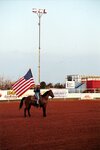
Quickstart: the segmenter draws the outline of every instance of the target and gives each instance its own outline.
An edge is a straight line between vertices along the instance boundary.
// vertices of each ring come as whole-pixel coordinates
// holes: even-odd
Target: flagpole
[[[39,28],[39,48],[38,61],[38,84],[40,84],[40,58],[41,44],[41,19],[42,15],[47,13],[45,9],[38,9],[34,8],[33,7],[32,12],[37,14],[39,19],[39,24],[38,22]]]
[[[41,15],[39,13],[39,21],[38,25],[39,25],[39,56],[38,61],[39,59],[38,66],[38,82],[40,85],[40,48],[41,50],[40,45],[41,35],[40,34],[41,34],[40,30],[41,24],[40,19],[41,21]]]

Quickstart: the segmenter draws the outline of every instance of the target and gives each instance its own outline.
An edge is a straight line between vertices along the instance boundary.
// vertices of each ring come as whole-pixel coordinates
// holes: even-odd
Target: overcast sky
[[[11,79],[11,80],[16,81],[20,77],[26,74],[29,68],[31,68],[36,83],[38,80],[38,16],[32,13],[32,8],[42,8],[47,10],[47,14],[44,14],[41,19],[41,76],[41,81],[45,81],[47,83],[51,82],[52,83],[64,83],[66,75],[70,74],[89,75],[100,75],[100,0],[0,0],[0,76]]]

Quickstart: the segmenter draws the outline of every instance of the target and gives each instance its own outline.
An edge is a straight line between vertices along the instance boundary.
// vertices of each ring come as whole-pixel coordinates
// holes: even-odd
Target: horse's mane
[[[46,91],[42,96],[44,97],[48,95],[49,91]]]

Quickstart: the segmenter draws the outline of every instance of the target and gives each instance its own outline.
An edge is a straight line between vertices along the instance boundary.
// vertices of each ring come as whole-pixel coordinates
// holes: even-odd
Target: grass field
[[[43,118],[42,115],[42,111],[40,108],[36,108],[32,107],[31,111],[31,115],[30,119],[29,117],[24,118],[23,111],[23,107],[20,111],[19,108],[19,102],[0,102],[0,150],[100,150],[100,100],[63,100],[58,101],[52,100],[53,101],[49,101],[47,108],[47,117]]]

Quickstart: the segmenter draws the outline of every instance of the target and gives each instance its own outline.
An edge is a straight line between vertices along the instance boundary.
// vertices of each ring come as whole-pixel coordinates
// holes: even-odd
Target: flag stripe
[[[20,88],[20,86],[22,86],[25,81],[23,77],[23,80],[22,80],[16,84],[16,87],[15,85],[13,89],[16,90]]]
[[[17,86],[23,79],[23,76],[22,78],[15,82],[13,86],[11,87],[13,88]]]
[[[27,83],[27,86],[25,86],[19,90],[15,92],[17,93],[15,94],[18,94],[25,90],[33,85],[34,84],[30,85],[31,84],[28,85]]]
[[[19,87],[19,88],[15,90],[17,94],[19,91],[20,93],[20,91],[25,89],[25,87],[26,89],[28,85],[29,86],[33,85],[33,82],[32,84],[29,80],[28,83],[24,82],[24,84]]]
[[[21,91],[22,92],[17,93],[18,98],[19,97],[23,94],[30,88],[34,85],[30,86],[29,86]]]
[[[24,78],[23,81],[18,84],[15,88],[16,91],[23,87],[23,86],[29,82],[30,81],[26,81]]]
[[[34,85],[35,85],[35,84],[32,74],[31,70],[29,68],[29,70],[26,74],[26,75],[22,77],[17,81],[16,81],[12,87],[12,88],[15,92],[18,97],[19,97],[23,94]]]

